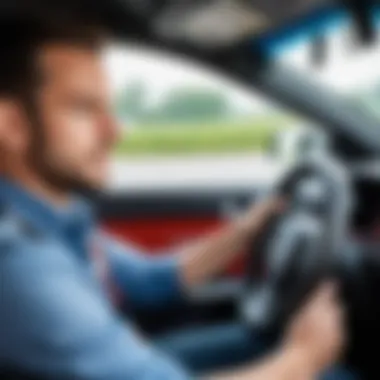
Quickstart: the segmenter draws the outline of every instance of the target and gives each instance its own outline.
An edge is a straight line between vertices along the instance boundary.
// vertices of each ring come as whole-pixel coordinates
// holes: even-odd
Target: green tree
[[[146,105],[146,89],[145,85],[143,81],[138,80],[127,85],[125,90],[121,94],[118,98],[116,104],[116,111],[120,117],[125,118],[129,118],[138,119],[145,113]]]
[[[200,88],[177,88],[170,93],[160,108],[156,110],[151,116],[162,121],[177,122],[181,122],[205,120],[216,120],[225,117],[229,111],[229,105],[225,96],[221,92]]]

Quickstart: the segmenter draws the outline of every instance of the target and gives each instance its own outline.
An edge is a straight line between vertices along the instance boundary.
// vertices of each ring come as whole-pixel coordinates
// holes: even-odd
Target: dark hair
[[[43,47],[51,43],[65,43],[93,50],[100,48],[104,41],[107,32],[94,21],[81,17],[80,13],[71,12],[64,7],[57,7],[47,6],[48,2],[30,1],[21,6],[1,12],[0,17],[0,98],[14,98],[21,99],[30,97],[37,85],[39,78],[36,58]],[[51,0],[50,4],[55,3]]]

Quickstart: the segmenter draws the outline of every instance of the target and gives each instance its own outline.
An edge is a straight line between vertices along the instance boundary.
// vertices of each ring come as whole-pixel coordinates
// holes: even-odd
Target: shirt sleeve
[[[181,299],[184,293],[180,273],[180,266],[178,258],[171,255],[163,255],[159,257],[147,257],[147,255],[133,247],[113,240],[109,240],[107,246],[107,251],[108,257],[111,267],[112,274],[118,286],[131,304],[135,307],[152,307],[161,306],[173,301],[177,301]]]
[[[1,252],[0,259],[0,370],[4,367],[35,375],[39,378],[50,378],[68,380],[184,380],[189,378],[185,371],[155,350],[137,336],[131,327],[120,320],[100,293],[86,276],[80,276],[81,270],[64,262],[52,264],[53,260],[40,260],[31,253],[27,255],[16,252]]]

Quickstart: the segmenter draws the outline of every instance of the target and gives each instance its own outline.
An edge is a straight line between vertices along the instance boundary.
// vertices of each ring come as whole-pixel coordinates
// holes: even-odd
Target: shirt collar
[[[75,197],[67,207],[63,208],[55,207],[47,202],[24,189],[20,186],[0,176],[0,200],[7,205],[16,210],[31,222],[46,230],[53,231],[60,233],[65,233],[69,230],[74,229],[86,229],[93,225],[93,211],[90,205],[82,199]]]

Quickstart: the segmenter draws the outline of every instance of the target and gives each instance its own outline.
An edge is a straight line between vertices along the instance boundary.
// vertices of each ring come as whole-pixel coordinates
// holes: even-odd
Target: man
[[[144,341],[128,322],[122,321],[113,307],[105,283],[113,282],[130,303],[152,307],[169,301],[218,274],[259,232],[266,220],[281,209],[280,202],[273,200],[259,206],[196,246],[171,258],[152,261],[95,231],[95,224],[89,207],[74,194],[84,189],[99,189],[104,183],[110,150],[117,138],[117,128],[112,116],[110,101],[101,58],[104,41],[93,28],[84,28],[68,20],[51,19],[40,16],[29,20],[21,25],[14,24],[8,33],[16,30],[13,44],[3,43],[3,53],[0,64],[0,147],[2,176],[0,182],[0,252],[1,284],[0,329],[0,368],[4,371],[15,371],[49,379],[112,380],[176,380],[192,378],[187,370],[156,347]],[[338,359],[344,340],[340,307],[331,286],[326,285],[317,291],[292,324],[280,349],[265,361],[222,373],[205,374],[203,378],[245,380],[312,380]],[[104,259],[99,272],[95,253]]]

